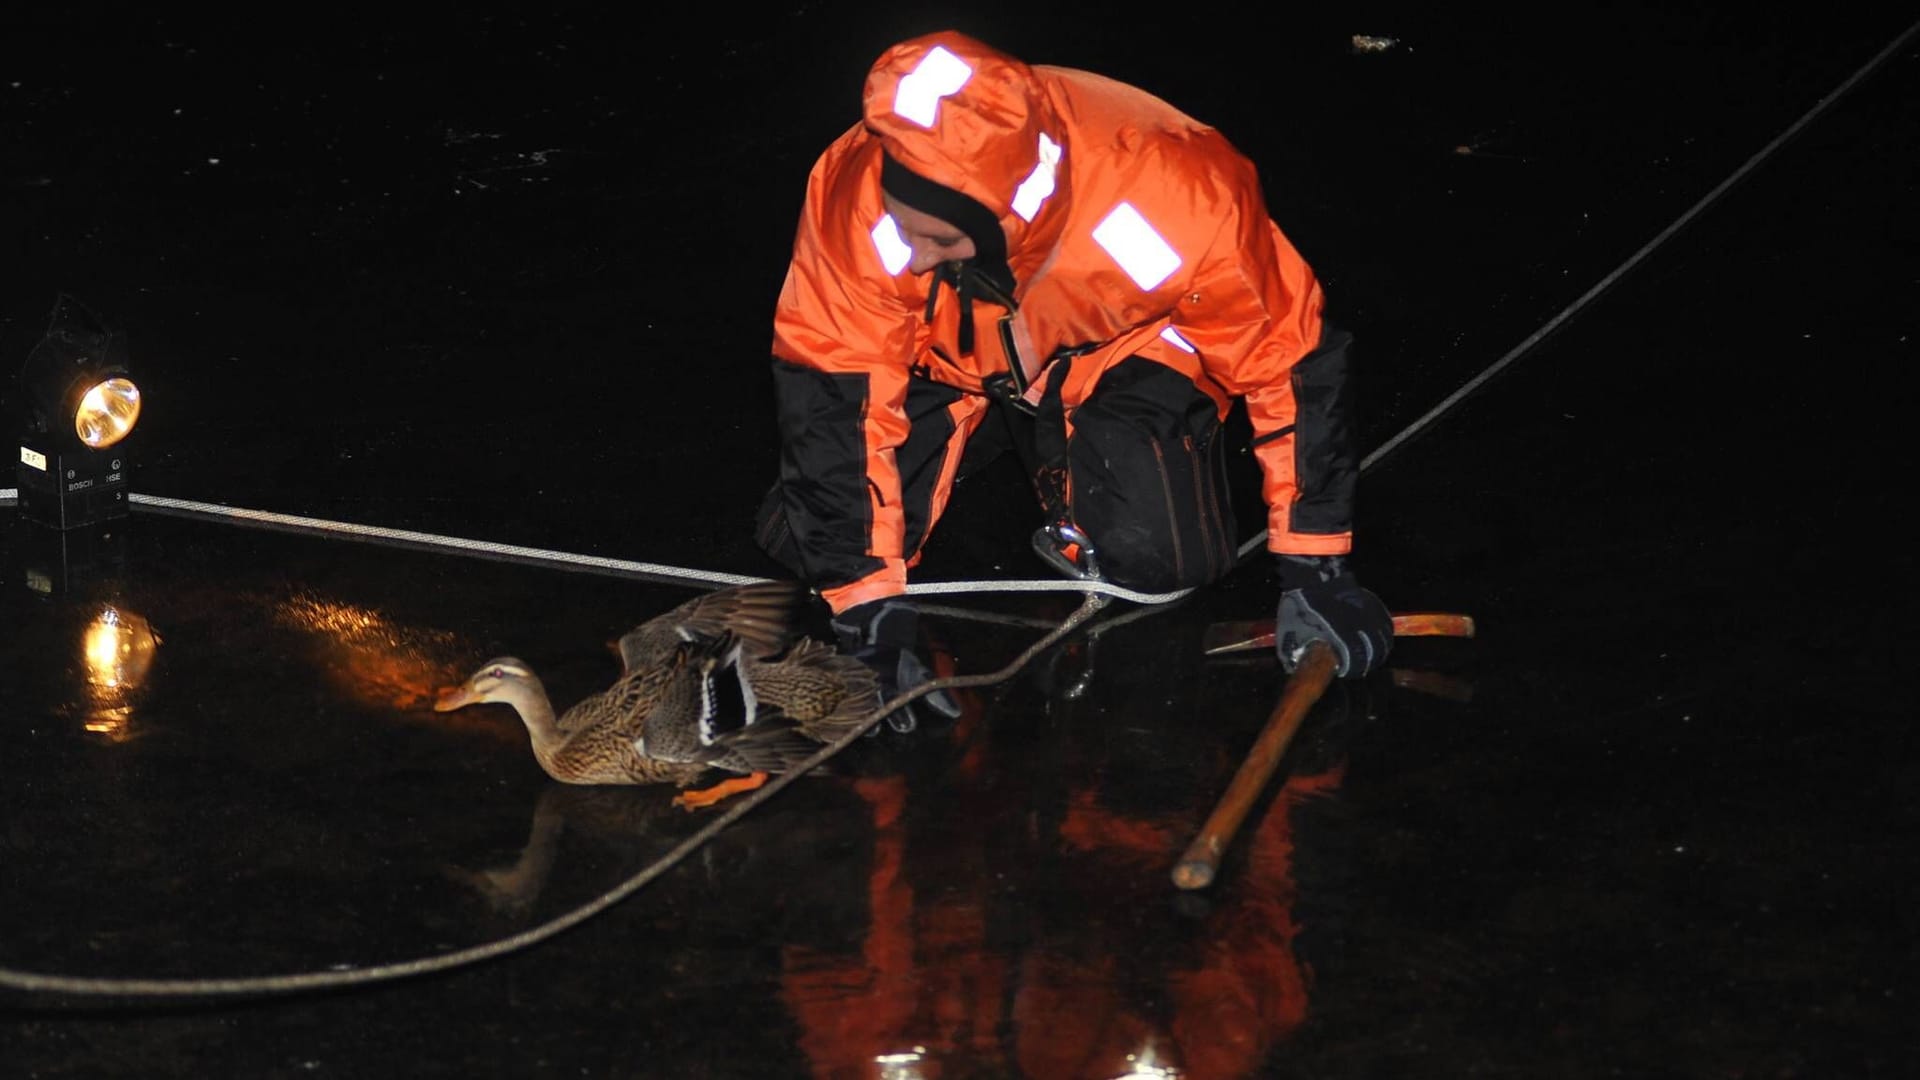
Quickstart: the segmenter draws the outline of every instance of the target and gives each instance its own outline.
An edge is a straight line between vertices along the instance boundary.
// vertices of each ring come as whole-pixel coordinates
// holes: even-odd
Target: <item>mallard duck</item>
[[[628,632],[615,643],[625,668],[608,690],[585,698],[557,716],[542,682],[525,661],[507,655],[488,660],[459,686],[441,690],[433,706],[440,713],[491,701],[513,706],[528,729],[536,761],[555,780],[577,784],[672,784],[684,789],[675,802],[691,809],[764,784],[769,775],[795,767],[823,746],[862,726],[881,702],[880,686],[869,667],[800,632],[796,619],[809,594],[794,582],[765,582],[733,587],[698,597]],[[738,777],[705,790],[689,790],[709,769],[735,773]]]

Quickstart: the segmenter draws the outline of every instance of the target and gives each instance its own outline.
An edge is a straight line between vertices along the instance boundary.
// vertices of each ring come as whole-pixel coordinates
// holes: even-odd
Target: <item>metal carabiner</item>
[[[1060,521],[1044,525],[1034,532],[1033,547],[1042,560],[1069,577],[1080,580],[1105,581],[1099,568],[1096,550],[1089,537],[1072,522]],[[1074,549],[1075,555],[1068,555],[1068,548]]]

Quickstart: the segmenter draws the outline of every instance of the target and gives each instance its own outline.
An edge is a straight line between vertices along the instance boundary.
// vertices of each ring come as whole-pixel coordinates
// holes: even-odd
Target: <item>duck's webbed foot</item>
[[[767,782],[769,774],[765,772],[756,772],[743,776],[730,778],[708,788],[683,790],[671,803],[689,811],[713,805],[735,794],[755,790]]]

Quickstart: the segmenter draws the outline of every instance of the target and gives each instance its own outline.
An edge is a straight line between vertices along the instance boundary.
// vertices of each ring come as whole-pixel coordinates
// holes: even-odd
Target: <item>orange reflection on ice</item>
[[[144,617],[110,606],[103,608],[88,625],[84,633],[82,648],[90,701],[84,725],[86,731],[117,743],[133,738],[131,694],[144,683],[161,639]]]
[[[783,950],[783,998],[802,1031],[799,1041],[815,1076],[931,1077],[962,1061],[972,1073],[1010,1076],[1220,1080],[1255,1075],[1307,1015],[1314,972],[1296,955],[1295,810],[1339,790],[1345,766],[1337,764],[1314,774],[1289,776],[1264,813],[1243,832],[1231,880],[1188,953],[1128,948],[1120,925],[1096,916],[1084,926],[1053,924],[1038,916],[1026,926],[989,932],[989,911],[1005,916],[986,849],[944,847],[937,859],[980,862],[980,872],[939,875],[948,888],[922,895],[909,872],[905,788],[897,777],[860,780],[853,785],[871,809],[874,830],[867,906],[871,918],[857,952],[788,945]],[[1144,875],[1161,882],[1188,838],[1165,819],[1129,814],[1108,806],[1094,787],[1071,790],[1058,834],[1062,850],[1084,870],[1088,909],[1098,909],[1102,882]]]
[[[913,918],[916,902],[903,869],[906,787],[898,776],[856,780],[852,786],[871,809],[875,832],[869,883],[869,927],[859,952],[852,956],[792,944],[783,948],[783,996],[802,1028],[799,1044],[818,1076],[867,1075],[866,1063],[872,1062],[895,1075],[918,1071],[925,1048],[909,1036],[918,1010]]]
[[[1332,795],[1344,780],[1345,764],[1340,762],[1317,774],[1289,776],[1260,821],[1243,840],[1248,846],[1235,901],[1212,914],[1203,952],[1191,968],[1171,972],[1168,982],[1174,1008],[1170,1034],[1183,1053],[1185,1073],[1197,1079],[1245,1076],[1258,1068],[1272,1049],[1306,1020],[1314,973],[1295,955],[1295,941],[1303,929],[1293,913],[1297,890],[1293,869],[1295,809],[1307,801]]]
[[[132,710],[130,706],[120,705],[97,708],[90,711],[84,723],[84,729],[90,733],[102,736],[112,743],[124,742],[133,737],[133,730],[131,724]]]
[[[86,628],[83,646],[88,681],[91,686],[111,690],[136,688],[145,680],[160,638],[144,617],[109,606],[103,609]]]
[[[1067,816],[1060,826],[1059,837],[1063,847],[1070,851],[1097,852],[1107,859],[1125,863],[1141,872],[1148,872],[1171,862],[1180,850],[1181,838],[1169,823],[1128,817],[1107,812],[1099,805],[1097,792],[1081,788],[1071,794]]]
[[[437,688],[457,680],[461,675],[435,656],[445,652],[452,636],[446,632],[399,626],[375,610],[306,595],[283,602],[276,611],[282,623],[312,632],[324,642],[322,661],[333,682],[351,697],[371,707],[428,713]]]

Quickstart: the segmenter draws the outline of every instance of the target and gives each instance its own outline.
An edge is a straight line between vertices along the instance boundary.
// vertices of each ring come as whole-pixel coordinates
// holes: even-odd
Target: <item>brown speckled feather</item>
[[[725,588],[694,598],[624,634],[615,645],[626,672],[655,669],[672,664],[672,658],[682,645],[696,639],[716,639],[729,632],[736,637],[752,657],[765,658],[781,652],[800,636],[798,620],[811,595],[806,586],[790,581],[772,581]]]

